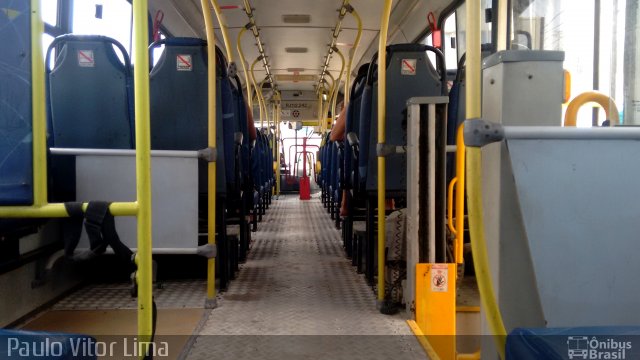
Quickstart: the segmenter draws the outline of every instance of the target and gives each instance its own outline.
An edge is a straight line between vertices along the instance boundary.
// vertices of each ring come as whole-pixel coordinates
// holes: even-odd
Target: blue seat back
[[[387,46],[386,113],[386,143],[395,146],[407,146],[407,122],[406,103],[409,98],[416,97],[443,96],[447,94],[446,83],[446,72],[444,68],[444,57],[440,51],[430,46],[419,44],[399,44]],[[366,127],[360,142],[368,142],[368,155],[361,149],[361,159],[366,158],[364,164],[366,168],[366,190],[371,193],[377,190],[377,173],[376,150],[378,126],[377,121],[377,80],[375,74],[376,65],[372,65],[369,70],[368,83],[372,84],[371,105],[371,116],[369,120],[361,117],[361,124],[369,122],[370,126]],[[406,154],[395,154],[387,157],[386,168],[386,191],[392,193],[399,192],[403,194],[406,190]],[[440,74],[431,64],[427,56],[427,50],[436,53]],[[414,68],[412,72],[407,70],[407,63],[409,68]]]
[[[0,37],[3,41],[0,56],[0,136],[2,140],[0,144],[0,205],[28,205],[33,203],[32,142],[31,81],[30,12],[28,1],[14,1],[0,0],[0,7],[14,11],[18,15],[10,19],[4,11],[0,11]]]
[[[232,82],[232,92],[236,109],[235,113],[238,124],[239,130],[243,135],[241,159],[241,167],[240,172],[243,184],[249,181],[251,177],[250,151],[251,141],[247,121],[248,121],[247,106],[242,91],[241,83],[239,77],[235,75]]]
[[[57,46],[61,47],[60,53],[56,56],[54,67],[48,73],[48,81],[50,112],[50,145],[54,147],[79,148],[134,149],[134,132],[131,66],[126,50],[116,41],[108,37],[92,35],[63,35],[53,41],[47,52],[47,65],[52,49]],[[119,49],[124,60],[124,65],[117,56],[114,46]]]
[[[344,154],[344,186],[350,190],[353,186],[352,181],[353,177],[352,173],[353,169],[353,157],[354,159],[353,149],[346,138],[346,134],[353,132],[358,132],[360,121],[360,111],[363,93],[369,64],[364,64],[359,69],[351,90],[350,101],[348,105],[346,122],[345,127]]]
[[[208,81],[207,77],[208,65],[206,41],[196,38],[169,38],[153,44],[151,48],[165,44],[165,49],[150,74],[151,149],[155,150],[181,150],[194,151],[208,148],[208,121],[207,98]],[[224,65],[218,64],[216,91],[217,114],[216,129],[217,161],[225,161],[225,140],[222,121],[223,111],[220,76]],[[217,166],[216,180],[216,193],[225,193],[227,189],[225,166]],[[201,163],[199,167],[199,193],[207,194],[207,163]]]

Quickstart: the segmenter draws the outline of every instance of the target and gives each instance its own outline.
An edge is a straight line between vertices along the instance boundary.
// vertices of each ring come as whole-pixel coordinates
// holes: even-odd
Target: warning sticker
[[[177,57],[176,61],[177,71],[192,71],[192,59],[191,55],[185,54],[178,54]]]
[[[282,111],[281,109],[281,116],[284,117],[289,117],[293,116],[291,114],[291,110],[287,110],[283,109]]]
[[[95,67],[94,53],[93,50],[78,50],[77,56],[78,60],[78,65],[81,67]]]
[[[445,265],[432,265],[430,275],[431,273],[431,292],[448,292],[448,267]]]
[[[404,75],[415,75],[416,73],[416,63],[417,63],[416,59],[402,59],[401,68],[401,74]]]

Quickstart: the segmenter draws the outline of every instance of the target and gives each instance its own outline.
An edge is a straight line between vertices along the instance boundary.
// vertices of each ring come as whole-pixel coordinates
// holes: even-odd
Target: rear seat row
[[[377,162],[378,124],[377,120],[378,84],[376,54],[370,63],[360,67],[354,80],[351,90],[350,102],[347,106],[346,127],[344,141],[330,141],[328,133],[324,138],[319,154],[321,166],[318,182],[322,190],[322,199],[337,227],[342,228],[343,242],[347,256],[352,258],[352,264],[364,273],[369,284],[374,285],[376,270],[376,230],[377,184]],[[419,44],[398,44],[388,46],[386,60],[387,73],[386,84],[386,143],[395,146],[407,146],[407,100],[413,97],[447,96],[446,76],[443,53],[432,47]],[[406,207],[407,161],[405,152],[386,156],[386,197],[389,201],[388,212]],[[394,242],[404,242],[403,236],[387,237],[386,264],[404,260],[403,244]],[[390,301],[400,301],[397,284],[389,283],[398,276],[389,276],[386,291]],[[427,52],[436,53],[437,69],[428,61]],[[339,210],[345,194],[347,214],[341,218]],[[413,71],[405,71],[408,66]]]
[[[135,149],[135,129],[132,66],[125,50],[118,42],[108,37],[91,35],[64,35],[55,39],[46,54],[46,64],[50,64],[53,49],[57,50],[52,68],[47,69],[48,146],[59,148]],[[250,137],[247,120],[247,110],[239,79],[228,75],[226,58],[216,46],[217,101],[217,184],[216,193],[218,206],[217,219],[219,272],[223,289],[237,268],[237,262],[245,257],[249,248],[250,234],[248,219],[253,209],[253,231],[270,203],[274,179],[269,134],[259,131],[254,142]],[[165,49],[150,74],[151,150],[201,150],[208,147],[207,96],[207,52],[206,41],[192,38],[170,38],[151,45],[151,49],[164,44]],[[63,202],[75,200],[75,167],[73,157],[50,156],[50,201]],[[207,205],[207,163],[202,160],[199,172],[200,220],[198,233],[206,233]],[[0,202],[4,205],[23,205],[31,203],[31,189],[21,190],[30,197],[12,198],[16,191],[0,192]],[[30,167],[14,166],[6,169],[2,177],[17,175],[31,171]],[[240,233],[237,241],[226,235],[228,225],[240,225]],[[199,243],[207,242],[203,235]]]

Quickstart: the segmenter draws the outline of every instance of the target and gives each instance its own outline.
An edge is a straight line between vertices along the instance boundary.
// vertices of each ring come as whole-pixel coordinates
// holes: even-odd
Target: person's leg
[[[341,205],[340,212],[340,216],[343,217],[347,216],[348,215],[347,200],[348,192],[347,190],[343,190]]]

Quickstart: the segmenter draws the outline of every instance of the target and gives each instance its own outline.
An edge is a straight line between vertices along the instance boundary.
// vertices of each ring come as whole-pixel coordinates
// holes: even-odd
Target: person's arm
[[[252,109],[249,109],[248,105],[246,105],[247,115],[247,125],[249,136],[251,141],[256,140],[257,136],[255,125],[252,114]]]
[[[343,107],[334,125],[331,130],[330,137],[330,141],[342,141],[344,138],[344,134],[346,127],[346,110],[347,106],[343,106]]]

